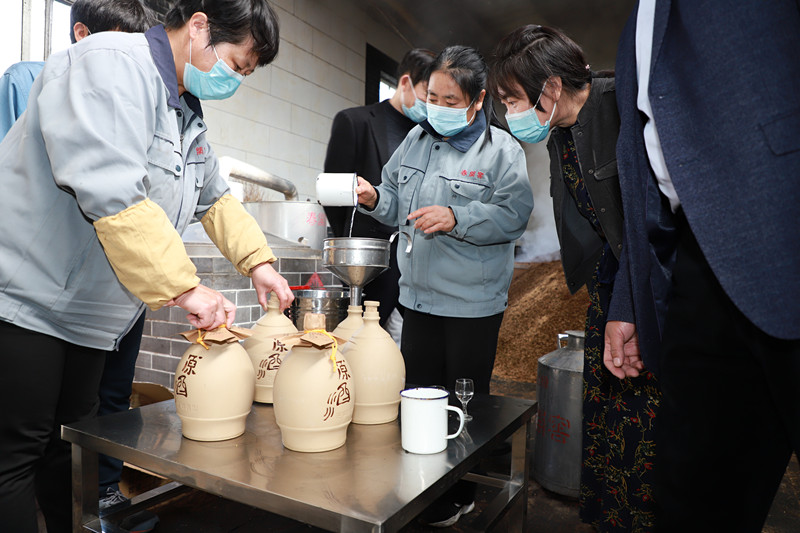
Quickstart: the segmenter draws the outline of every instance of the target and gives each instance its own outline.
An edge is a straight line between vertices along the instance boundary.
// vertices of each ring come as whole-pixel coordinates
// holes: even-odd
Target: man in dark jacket
[[[413,49],[405,54],[398,68],[398,81],[397,90],[391,98],[375,104],[347,109],[340,112],[334,118],[324,166],[325,173],[354,172],[376,186],[381,183],[381,170],[407,134],[417,124],[426,118],[417,112],[425,108],[416,101],[425,102],[427,94],[427,82],[434,55],[430,50]],[[351,236],[350,231],[352,208],[340,207],[326,207],[325,211],[335,236],[340,237],[346,236],[388,239],[397,228],[385,225],[362,213],[356,213]],[[371,300],[379,301],[380,325],[384,326],[393,310],[398,306],[399,286],[399,272],[396,262],[396,240],[392,247],[390,268],[370,283],[365,290],[365,295]]]

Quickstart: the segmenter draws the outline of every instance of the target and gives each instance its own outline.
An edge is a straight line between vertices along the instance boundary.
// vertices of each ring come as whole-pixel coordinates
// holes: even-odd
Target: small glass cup
[[[474,384],[472,379],[466,378],[457,378],[455,386],[455,393],[460,402],[461,402],[465,420],[472,420],[473,418],[467,411],[467,405],[474,395]]]

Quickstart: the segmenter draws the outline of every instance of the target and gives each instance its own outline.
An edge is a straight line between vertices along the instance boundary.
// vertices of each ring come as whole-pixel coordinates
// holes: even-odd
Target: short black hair
[[[403,57],[397,69],[397,79],[408,73],[414,86],[421,82],[429,80],[430,72],[430,68],[435,58],[435,54],[431,50],[420,48],[416,48],[408,51]]]
[[[131,33],[143,33],[158,22],[152,11],[142,4],[141,0],[76,0],[70,11],[70,37],[72,44],[76,42],[74,27],[77,22],[83,23],[91,33],[96,33],[114,30]]]
[[[585,88],[593,77],[583,51],[580,46],[558,29],[536,25],[526,25],[515,30],[501,40],[495,50],[488,88],[497,97],[500,91],[510,96],[520,97],[515,88],[518,83],[532,105],[537,100],[546,80],[553,76],[561,78],[563,90],[569,94],[574,94]]]
[[[272,62],[277,54],[279,46],[279,26],[278,17],[266,0],[178,0],[166,14],[165,25],[167,29],[181,29],[195,13],[201,12],[207,15],[210,37],[210,45],[221,43],[242,44],[251,36],[254,41],[253,50],[258,56],[258,65],[263,66]]]

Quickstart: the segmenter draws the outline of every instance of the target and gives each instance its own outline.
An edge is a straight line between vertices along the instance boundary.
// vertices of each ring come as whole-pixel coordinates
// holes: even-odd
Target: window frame
[[[399,63],[367,42],[366,49],[365,95],[364,100],[365,105],[370,105],[379,101],[380,85],[382,81],[396,88],[398,82],[396,73]]]

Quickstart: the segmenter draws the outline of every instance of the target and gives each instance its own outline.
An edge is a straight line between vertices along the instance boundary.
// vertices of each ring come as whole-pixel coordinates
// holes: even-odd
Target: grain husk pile
[[[505,312],[499,335],[497,352],[493,376],[505,380],[535,383],[538,358],[557,348],[557,334],[569,330],[583,330],[589,299],[585,286],[572,296],[568,291],[560,262],[516,264],[514,277],[509,290],[509,305]]]

